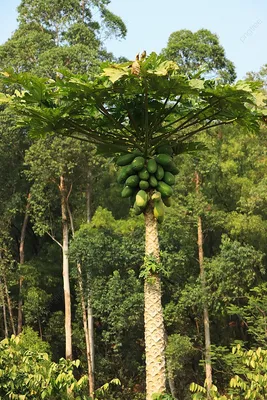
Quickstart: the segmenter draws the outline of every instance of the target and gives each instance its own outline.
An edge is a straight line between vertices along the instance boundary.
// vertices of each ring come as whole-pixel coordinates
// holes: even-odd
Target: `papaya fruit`
[[[153,212],[155,217],[159,223],[163,222],[164,218],[164,216],[165,212],[163,203],[161,199],[155,202]]]
[[[173,150],[171,146],[167,144],[161,144],[163,145],[159,145],[156,149],[157,154],[167,154],[171,156],[173,155]]]
[[[148,170],[145,168],[144,168],[140,171],[139,171],[138,175],[141,180],[148,180],[150,176]]]
[[[149,179],[149,182],[150,186],[154,188],[157,187],[158,183],[158,182],[154,175],[151,175]]]
[[[139,190],[137,194],[136,195],[136,202],[137,206],[142,207],[140,208],[144,208],[147,205],[148,197],[147,193],[143,190]]]
[[[157,201],[161,199],[161,193],[159,192],[155,192],[151,197],[153,201]]]
[[[145,180],[141,180],[139,183],[139,185],[140,189],[145,190],[147,190],[149,187],[149,182]]]
[[[157,166],[157,170],[155,174],[156,179],[158,180],[162,180],[164,176],[164,171],[163,167],[159,164]]]
[[[175,177],[174,176],[171,172],[167,171],[164,174],[163,181],[170,186],[174,185],[175,181]],[[125,181],[127,182],[127,181],[129,178]]]
[[[123,155],[119,156],[117,160],[116,159],[116,164],[119,166],[124,166],[129,164],[133,161],[136,156],[132,153],[130,153]]]
[[[127,177],[133,174],[133,171],[131,165],[127,165],[127,166],[122,167],[118,175],[117,180],[118,183],[121,184],[125,183]]]
[[[157,164],[155,160],[156,159],[149,159],[147,163],[147,169],[150,174],[154,174],[157,170]]]
[[[171,207],[171,198],[169,197],[163,197],[162,200],[165,206],[167,207]]]
[[[132,187],[126,186],[125,186],[122,191],[121,194],[122,197],[125,198],[129,197],[134,193],[134,189]]]
[[[133,170],[137,172],[142,170],[145,164],[145,160],[144,157],[138,156],[134,158],[131,165],[132,165]]]
[[[143,154],[141,150],[137,149],[135,149],[132,154],[134,154],[136,156],[143,156]]]
[[[161,165],[163,167],[165,167],[169,165],[172,161],[172,157],[170,155],[166,154],[158,154],[155,158],[157,163]]]
[[[132,175],[127,178],[125,183],[126,185],[134,188],[134,187],[138,186],[139,182],[139,178],[138,175]]]
[[[165,171],[169,171],[170,172],[174,175],[176,175],[180,172],[179,171],[174,162],[172,161],[170,164],[165,167]]]
[[[173,194],[173,190],[172,189],[169,185],[162,181],[160,181],[157,186],[157,190],[161,193],[162,197],[169,197]]]
[[[139,215],[143,212],[142,208],[139,207],[136,203],[136,201],[133,206],[134,211],[135,215]]]
[[[135,202],[136,196],[137,191],[135,187],[134,190],[132,194],[129,199],[130,203],[130,204],[133,208]]]

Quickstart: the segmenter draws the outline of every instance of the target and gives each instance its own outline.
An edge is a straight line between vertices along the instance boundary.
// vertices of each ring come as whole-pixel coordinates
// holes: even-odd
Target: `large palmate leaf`
[[[14,95],[10,100],[13,108],[20,117],[20,123],[28,127],[30,132],[36,136],[51,132],[74,137],[91,142],[97,145],[106,145],[110,151],[129,151],[134,148],[138,148],[144,152],[153,154],[156,146],[167,141],[174,143],[184,142],[201,131],[224,124],[238,124],[255,131],[259,128],[259,119],[267,99],[259,90],[257,84],[248,82],[239,82],[233,85],[224,85],[217,81],[195,78],[191,79],[179,73],[179,67],[175,63],[153,53],[140,62],[104,65],[103,72],[92,80],[86,77],[68,74],[64,77],[61,73],[54,81],[26,74],[14,74],[10,71],[1,76],[5,85],[20,84],[21,92]]]

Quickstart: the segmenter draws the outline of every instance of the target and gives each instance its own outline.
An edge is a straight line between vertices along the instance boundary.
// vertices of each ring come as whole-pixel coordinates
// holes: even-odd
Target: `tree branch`
[[[55,239],[56,238],[52,235],[47,231],[48,232],[46,232],[51,239],[61,247],[62,250],[63,248],[63,247],[61,243]]]

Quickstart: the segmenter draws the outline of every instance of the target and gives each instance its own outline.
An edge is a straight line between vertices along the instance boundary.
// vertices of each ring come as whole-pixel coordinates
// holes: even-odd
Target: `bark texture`
[[[16,336],[16,333],[14,321],[12,309],[11,299],[10,298],[9,291],[7,285],[7,283],[5,275],[3,275],[3,279],[5,291],[5,295],[7,300],[8,312],[9,312],[10,322],[12,329],[13,334]]]
[[[6,308],[4,292],[2,283],[0,278],[0,293],[2,305],[3,313],[3,318],[4,326],[5,338],[8,338],[8,329],[6,313]]]
[[[165,344],[165,336],[163,318],[163,313],[161,301],[161,283],[160,278],[156,273],[146,278],[144,286],[144,296],[145,308],[144,312],[145,330],[146,371],[146,399],[151,400],[154,393],[164,393],[166,389]],[[146,248],[145,250],[146,256],[154,256],[158,262],[159,260],[159,246],[157,222],[153,214],[152,206],[149,204],[145,213],[146,241]]]
[[[69,246],[69,233],[68,218],[67,195],[66,184],[64,176],[60,176],[60,183],[59,188],[61,195],[61,202],[62,224],[62,234],[63,238],[62,243],[63,269],[63,282],[64,292],[65,314],[65,355],[66,359],[72,359],[72,340],[71,317],[71,298],[70,293],[69,270],[69,260],[68,256]]]
[[[26,230],[29,219],[30,199],[30,194],[28,194],[26,208],[20,238],[19,257],[19,261],[20,265],[23,265],[25,260],[25,244]],[[22,291],[23,278],[24,277],[20,276],[19,281],[19,290],[18,311],[18,326],[17,330],[19,335],[22,331],[23,319],[23,313],[22,308],[23,304]]]
[[[88,369],[89,389],[89,395],[93,400],[94,398],[94,374],[92,362],[92,356],[90,344],[90,333],[88,329],[88,324],[86,308],[86,304],[84,294],[82,279],[82,275],[81,264],[77,262],[78,280],[79,288],[80,292],[80,296],[82,309],[83,325],[84,332],[86,345],[86,352]]]
[[[89,320],[87,318],[87,314],[85,297],[83,284],[82,269],[81,263],[77,261],[76,265],[78,274],[78,281],[82,311],[83,325],[86,347],[86,354],[88,369],[88,392],[90,397],[94,400],[94,370],[93,355],[90,340],[92,334],[90,330],[89,324]],[[66,200],[72,235],[73,239],[75,237],[75,233],[73,217],[71,211],[68,200],[69,200],[70,190]]]
[[[94,366],[94,332],[94,328],[93,311],[91,303],[91,293],[90,289],[88,289],[87,300],[87,315],[88,329],[89,341],[89,345],[91,360],[91,365],[92,375],[94,376],[95,367]],[[90,169],[89,169],[87,174],[86,197],[86,209],[87,223],[90,223],[92,218],[92,173]],[[90,277],[88,273],[88,286],[90,286]]]
[[[207,398],[210,399],[210,391],[212,384],[212,376],[211,353],[211,348],[210,327],[208,307],[205,300],[203,310],[204,325],[205,347],[205,366],[207,389]],[[200,215],[198,218],[198,249],[200,272],[200,276],[203,294],[206,295],[206,285],[204,263],[203,238],[202,220]],[[195,173],[196,179],[196,190],[198,196],[199,194],[200,178],[198,172]]]

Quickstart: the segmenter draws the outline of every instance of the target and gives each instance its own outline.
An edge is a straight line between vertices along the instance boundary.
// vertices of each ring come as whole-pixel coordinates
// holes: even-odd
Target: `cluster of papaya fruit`
[[[124,198],[130,197],[132,201],[135,214],[138,215],[144,212],[150,198],[153,202],[154,214],[160,224],[164,218],[164,205],[170,207],[170,198],[173,193],[172,187],[175,182],[175,175],[179,172],[173,161],[173,151],[170,145],[162,145],[157,148],[155,156],[149,157],[145,157],[140,151],[136,150],[131,153],[119,156],[116,162],[118,166],[122,167],[117,178],[117,182],[124,185],[121,195]]]

